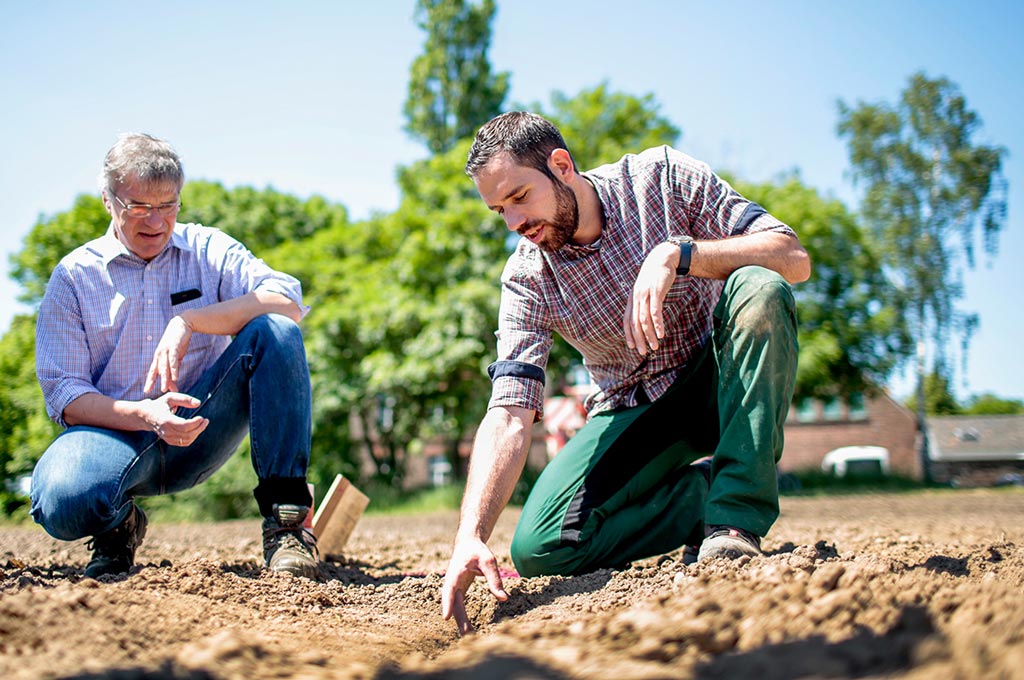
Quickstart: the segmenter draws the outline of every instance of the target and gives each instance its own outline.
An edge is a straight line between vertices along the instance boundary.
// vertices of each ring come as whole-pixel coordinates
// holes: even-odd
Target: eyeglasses
[[[181,209],[181,204],[180,200],[175,202],[156,205],[141,203],[126,203],[110,190],[109,194],[119,203],[129,216],[138,218],[149,217],[154,211],[163,216],[168,216],[176,213]]]

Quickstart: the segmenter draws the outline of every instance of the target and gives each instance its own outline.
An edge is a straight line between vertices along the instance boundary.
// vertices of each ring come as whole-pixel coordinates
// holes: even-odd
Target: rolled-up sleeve
[[[296,278],[271,268],[261,259],[252,254],[242,243],[221,232],[217,232],[213,238],[220,242],[215,246],[211,245],[211,251],[224,253],[221,262],[221,276],[220,299],[225,300],[236,298],[256,290],[281,294],[296,303],[303,318],[311,309],[303,303],[301,284]]]
[[[88,393],[99,393],[91,376],[89,346],[84,327],[80,303],[66,268],[62,263],[54,271],[50,279],[37,317],[36,340],[36,369],[49,417],[64,428],[69,427],[63,418],[64,409],[76,399]]]
[[[503,279],[497,338],[498,359],[487,368],[492,381],[492,393],[487,409],[499,406],[514,406],[534,410],[536,421],[543,417],[545,370],[551,347],[553,336],[539,297],[520,280],[510,273],[507,266]]]

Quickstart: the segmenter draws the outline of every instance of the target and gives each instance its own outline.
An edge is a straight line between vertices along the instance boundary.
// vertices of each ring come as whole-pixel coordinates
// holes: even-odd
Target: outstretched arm
[[[511,496],[526,461],[534,418],[534,410],[515,407],[495,407],[488,411],[477,432],[452,555],[445,576],[442,594],[442,612],[445,619],[454,617],[460,632],[464,634],[473,630],[465,609],[465,592],[476,576],[484,576],[493,595],[501,601],[507,600],[494,555],[486,544],[501,513]]]

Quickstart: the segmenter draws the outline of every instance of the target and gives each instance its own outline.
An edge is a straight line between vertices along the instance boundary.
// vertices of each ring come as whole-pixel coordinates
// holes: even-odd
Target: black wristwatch
[[[685,276],[689,274],[694,244],[691,237],[685,235],[681,236],[673,236],[669,237],[668,241],[678,246],[680,250],[678,266],[676,268],[676,272],[677,276]]]

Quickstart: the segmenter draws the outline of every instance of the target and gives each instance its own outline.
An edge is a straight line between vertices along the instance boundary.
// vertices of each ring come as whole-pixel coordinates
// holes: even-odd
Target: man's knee
[[[542,540],[535,534],[527,531],[517,530],[510,547],[510,552],[513,563],[520,576],[527,577],[554,575],[570,575],[576,572],[580,556],[580,546],[564,542],[553,544],[549,541]]]
[[[298,324],[288,317],[280,314],[264,314],[253,319],[243,328],[243,332],[250,331],[274,340],[278,344],[286,346],[298,344],[300,347],[302,342],[302,334]]]
[[[85,512],[86,508],[94,504],[89,501],[99,495],[99,490],[89,488],[82,476],[67,466],[57,465],[47,465],[44,457],[33,472],[30,495],[32,517],[39,524],[53,537],[62,540],[76,540],[95,533],[94,512]]]
[[[719,316],[732,322],[735,326],[768,332],[781,325],[795,330],[796,320],[796,306],[791,286],[779,273],[757,266],[747,266],[737,270],[728,278],[720,303]]]

